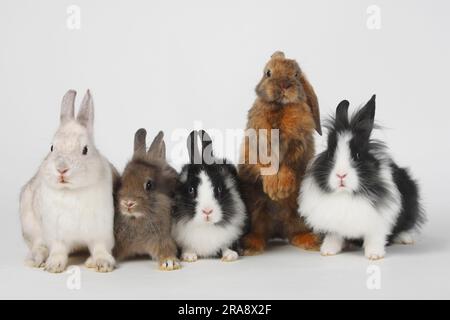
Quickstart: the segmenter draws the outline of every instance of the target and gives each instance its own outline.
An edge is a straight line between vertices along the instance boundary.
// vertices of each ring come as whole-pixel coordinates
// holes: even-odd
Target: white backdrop
[[[450,174],[448,78],[450,73],[450,44],[448,40],[450,4],[447,0],[422,1],[342,0],[213,1],[201,0],[178,1],[32,0],[2,0],[0,4],[0,48],[1,164],[0,169],[2,202],[0,297],[152,297],[156,298],[255,297],[277,298],[342,297],[450,297],[448,241],[449,212],[448,185]],[[344,283],[353,283],[352,270],[360,270],[362,289],[342,294],[333,274],[317,274],[318,289],[313,276],[305,280],[301,267],[294,269],[299,286],[278,279],[273,255],[287,265],[303,254],[314,270],[333,270],[333,263],[292,248],[283,248],[261,257],[240,260],[241,267],[224,267],[214,260],[186,266],[185,270],[165,281],[180,283],[185,271],[198,286],[197,292],[183,286],[173,295],[154,284],[160,291],[135,290],[132,296],[114,291],[113,281],[127,281],[127,269],[137,268],[157,283],[159,273],[145,261],[128,264],[114,275],[111,282],[85,271],[94,284],[99,279],[112,290],[83,291],[74,296],[60,288],[61,278],[25,268],[22,263],[26,250],[22,242],[18,217],[18,197],[21,186],[32,176],[49,149],[51,138],[58,125],[60,101],[64,93],[71,87],[79,92],[78,100],[87,88],[92,89],[96,108],[95,134],[98,148],[121,170],[131,154],[133,134],[138,127],[146,127],[152,137],[160,129],[166,131],[169,155],[173,146],[170,135],[177,128],[191,129],[195,121],[201,121],[205,128],[240,129],[245,126],[247,112],[254,100],[254,90],[267,60],[275,50],[283,50],[287,56],[297,59],[315,88],[324,117],[333,111],[340,100],[348,99],[354,107],[363,103],[377,93],[377,121],[386,127],[381,136],[386,139],[398,164],[409,166],[421,184],[429,221],[416,248],[392,248],[396,252],[408,252],[406,256],[380,262],[395,281],[374,296],[364,287],[366,262],[361,254],[347,254],[348,269],[345,254],[337,257],[341,272],[349,274]],[[207,293],[202,265],[218,267],[218,275],[211,274],[207,280],[220,281],[225,273],[235,279],[245,279],[249,270],[254,270],[281,291],[265,292],[258,289],[257,278],[253,285],[223,284],[224,289]],[[73,31],[67,27],[67,9],[71,4],[80,7],[81,28]],[[381,11],[380,29],[369,29],[367,7],[375,4]],[[420,279],[423,290],[412,291],[400,283],[409,284],[408,276]],[[300,290],[302,281],[310,281],[317,291]],[[170,161],[178,168],[187,159],[178,157]],[[319,150],[324,140],[318,137]],[[227,154],[233,160],[237,154]]]

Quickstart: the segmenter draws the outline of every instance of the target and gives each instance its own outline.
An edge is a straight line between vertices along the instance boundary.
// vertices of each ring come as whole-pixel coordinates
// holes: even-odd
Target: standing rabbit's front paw
[[[193,262],[197,261],[198,258],[196,253],[188,252],[183,252],[182,256],[182,260],[186,262]]]
[[[229,249],[225,249],[222,255],[222,261],[225,262],[230,262],[238,260],[239,256],[237,252],[233,250]]]
[[[275,175],[268,175],[262,176],[263,191],[274,201],[278,200],[277,196],[278,192],[278,177],[275,173]]]
[[[44,267],[45,271],[52,273],[59,273],[63,272],[66,268],[68,259],[67,255],[59,254],[57,255],[51,255],[47,260]]]
[[[168,259],[165,259],[161,261],[160,262],[160,270],[167,271],[171,271],[176,270],[181,268],[181,266],[179,262],[176,258],[172,258]]]
[[[277,199],[281,200],[286,198],[290,196],[295,190],[296,186],[296,177],[294,172],[290,169],[286,167],[282,167],[279,172],[278,175],[278,182]]]
[[[86,260],[85,265],[88,268],[93,269],[98,272],[104,273],[113,271],[115,267],[115,261],[113,257],[109,255],[101,255],[103,256],[94,257],[90,257]]]

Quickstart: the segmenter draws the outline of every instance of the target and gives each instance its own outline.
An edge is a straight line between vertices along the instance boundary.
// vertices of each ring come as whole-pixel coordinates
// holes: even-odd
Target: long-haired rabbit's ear
[[[214,163],[214,157],[212,145],[212,140],[208,133],[204,130],[200,130],[200,136],[202,144],[202,152],[203,160],[206,164],[210,164]]]
[[[134,151],[133,158],[140,158],[145,157],[146,153],[146,137],[147,133],[145,129],[141,128],[136,131],[134,138]]]
[[[320,111],[317,97],[313,88],[303,73],[301,73],[300,80],[306,95],[307,103],[309,106],[311,110],[314,119],[316,131],[321,135],[322,135],[322,131],[320,117]]]
[[[76,91],[74,90],[69,90],[64,96],[62,100],[61,107],[60,119],[61,123],[67,122],[68,121],[74,119],[74,104],[76,95]]]
[[[376,95],[373,95],[370,100],[366,104],[366,105],[359,110],[352,118],[351,123],[352,128],[357,134],[361,135],[365,138],[368,139],[374,127],[375,112],[375,108],[376,104],[375,103]]]
[[[336,115],[335,119],[336,123],[336,126],[341,127],[348,127],[349,123],[348,115],[349,101],[345,100],[342,100],[338,105],[336,109]]]
[[[202,163],[202,159],[199,152],[198,143],[198,132],[194,130],[189,134],[189,135],[187,139],[187,147],[191,165],[192,164],[200,164]]]
[[[147,153],[147,155],[149,158],[165,160],[166,156],[166,150],[165,143],[163,139],[164,135],[163,131],[160,131],[154,139]]]
[[[82,101],[80,109],[77,116],[77,121],[82,125],[87,128],[89,132],[93,132],[94,114],[94,110],[93,99],[90,90],[87,90],[87,91]]]

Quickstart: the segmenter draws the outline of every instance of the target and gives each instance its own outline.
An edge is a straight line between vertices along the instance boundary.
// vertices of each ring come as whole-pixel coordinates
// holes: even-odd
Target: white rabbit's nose
[[[62,168],[64,169],[58,168],[57,171],[62,175],[66,174],[69,170],[68,168]]]

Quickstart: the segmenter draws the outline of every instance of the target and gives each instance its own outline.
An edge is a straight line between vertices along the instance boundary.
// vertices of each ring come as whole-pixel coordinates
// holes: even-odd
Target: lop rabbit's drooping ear
[[[76,95],[76,91],[74,90],[69,90],[64,96],[62,100],[61,107],[60,120],[61,124],[65,123],[70,120],[74,119],[74,104]]]
[[[80,109],[77,116],[77,121],[82,125],[87,128],[88,132],[91,134],[93,133],[94,113],[93,99],[90,90],[87,90],[87,91],[82,101]]]
[[[317,97],[314,90],[312,86],[309,82],[306,77],[302,72],[300,76],[300,82],[301,82],[306,95],[307,103],[311,110],[314,119],[316,130],[319,134],[320,135],[322,135],[321,123],[320,118],[320,111]]]

